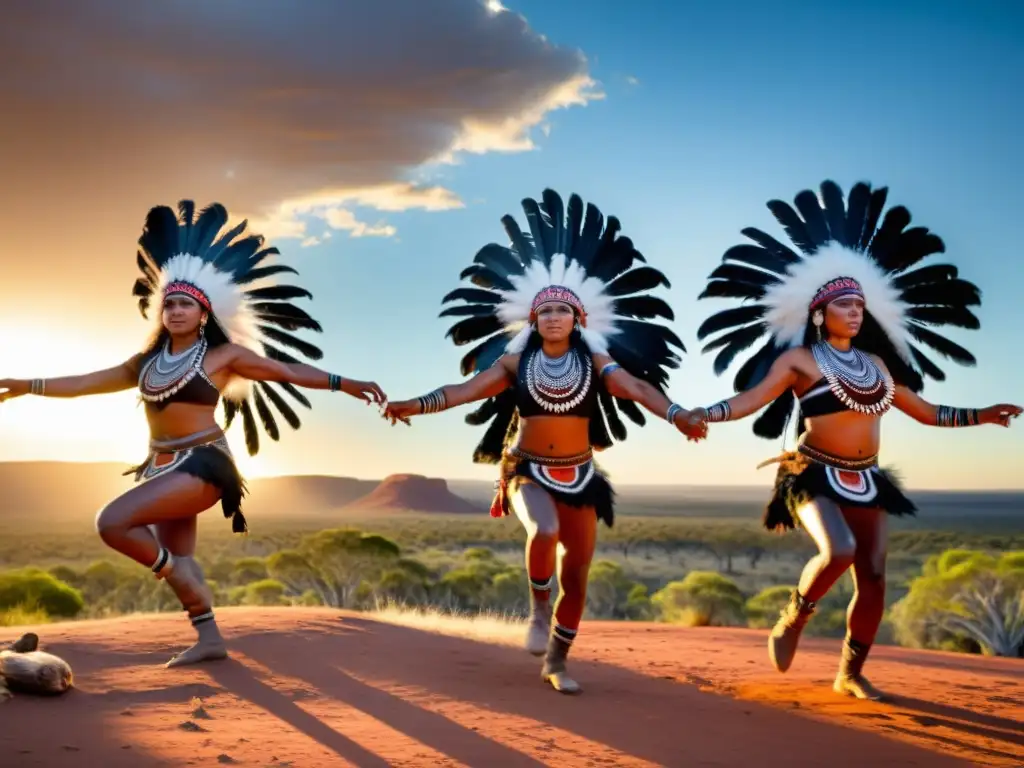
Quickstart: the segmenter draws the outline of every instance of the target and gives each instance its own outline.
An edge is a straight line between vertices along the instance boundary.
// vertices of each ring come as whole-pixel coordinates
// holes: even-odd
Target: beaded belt
[[[150,439],[149,448],[151,453],[171,453],[193,447],[197,447],[225,437],[220,426],[216,425],[205,430],[186,436],[169,440],[160,440]]]
[[[817,462],[842,470],[855,471],[861,471],[869,469],[877,464],[878,454],[862,459],[848,459],[836,456],[819,450],[805,444],[800,444],[797,448],[798,452]]]
[[[505,455],[506,458],[529,461],[540,465],[554,467],[566,467],[577,466],[593,459],[593,450],[589,449],[582,453],[568,457],[550,457],[537,455],[526,452],[514,447],[506,450]]]

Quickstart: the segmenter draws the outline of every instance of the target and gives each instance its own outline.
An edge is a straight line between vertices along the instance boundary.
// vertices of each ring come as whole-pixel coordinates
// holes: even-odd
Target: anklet
[[[577,634],[578,630],[573,630],[556,623],[553,629],[553,634],[560,640],[568,645],[572,644]]]

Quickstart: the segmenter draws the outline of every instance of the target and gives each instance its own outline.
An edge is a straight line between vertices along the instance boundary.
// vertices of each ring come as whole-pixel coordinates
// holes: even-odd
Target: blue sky
[[[384,220],[398,230],[394,237],[350,237],[343,231],[315,247],[299,248],[295,239],[280,242],[316,296],[310,310],[324,325],[325,366],[341,374],[377,380],[393,398],[409,398],[459,379],[460,350],[443,337],[450,321],[437,318],[441,300],[482,244],[504,241],[499,219],[506,212],[522,218],[519,200],[553,186],[565,197],[574,192],[621,219],[624,231],[673,284],[664,295],[676,311],[675,329],[689,350],[669,389],[671,397],[685,406],[705,405],[731,394],[731,375],[716,378],[694,335],[698,324],[720,305],[696,299],[709,273],[747,225],[783,234],[764,204],[833,179],[845,190],[861,179],[890,189],[890,204],[905,204],[918,223],[943,237],[949,259],[983,288],[982,331],[949,334],[977,354],[976,370],[946,365],[947,383],[928,382],[924,395],[935,402],[971,406],[1024,401],[1020,355],[1014,351],[1023,322],[1024,261],[1015,231],[1024,194],[1024,144],[1020,141],[1024,84],[1024,12],[1018,2],[633,3],[523,0],[507,4],[553,44],[582,50],[605,98],[548,114],[533,151],[460,155],[457,164],[420,168],[413,178],[442,185],[459,195],[466,207],[441,212],[353,210],[365,222]],[[414,420],[414,427],[388,427],[373,411],[348,398],[313,392],[315,408],[302,430],[266,447],[251,471],[259,474],[314,473],[379,477],[392,471],[490,479],[494,468],[471,465],[470,456],[482,430],[463,424],[466,409]],[[1023,429],[929,430],[894,412],[884,421],[882,463],[897,465],[911,488],[1022,488]],[[713,427],[710,440],[697,446],[656,420],[601,458],[617,483],[771,483],[771,470],[754,471],[755,464],[779,451],[782,444],[755,438],[749,421]],[[309,220],[309,234],[318,235],[324,224]],[[232,430],[232,443],[241,451],[241,431]]]
[[[457,380],[460,353],[443,335],[450,323],[437,317],[441,300],[481,244],[502,239],[499,217],[508,211],[520,217],[519,200],[551,186],[565,195],[575,191],[622,219],[625,233],[674,283],[666,297],[678,313],[674,326],[690,351],[671,383],[671,397],[688,407],[728,396],[731,376],[716,379],[693,334],[716,303],[695,301],[704,280],[745,225],[780,231],[763,203],[834,178],[845,190],[859,179],[890,187],[890,198],[945,239],[948,257],[983,288],[982,332],[950,333],[978,356],[978,369],[947,368],[948,382],[928,385],[925,395],[936,402],[979,406],[1022,399],[1020,357],[1007,353],[1024,321],[1020,299],[1024,266],[1013,231],[1024,192],[1024,150],[1019,139],[1024,38],[1021,13],[1007,14],[1010,4],[901,3],[813,4],[801,3],[696,5],[641,4],[624,13],[622,4],[521,2],[511,7],[554,43],[581,47],[607,98],[550,115],[551,130],[534,152],[463,157],[461,165],[439,168],[429,176],[458,193],[468,205],[459,211],[387,215],[398,231],[396,239],[344,238],[302,252],[304,279],[319,287],[315,306],[328,328],[328,359],[345,374],[376,377],[392,397],[405,398]],[[939,432],[893,412],[885,421],[882,461],[900,466],[909,485],[920,487],[1024,487],[1019,470],[1024,445],[1019,428]],[[749,421],[715,428],[709,442],[694,447],[656,420],[602,458],[618,482],[770,482],[770,469],[756,474],[754,465],[780,447],[752,436]],[[453,476],[489,477],[491,469],[472,466],[468,460],[480,430],[462,424],[464,410],[415,420],[414,427],[391,430],[344,402],[330,419],[338,434],[338,472],[371,465]]]

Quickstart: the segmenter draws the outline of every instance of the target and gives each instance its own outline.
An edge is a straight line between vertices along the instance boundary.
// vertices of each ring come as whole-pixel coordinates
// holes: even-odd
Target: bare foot
[[[222,639],[200,641],[184,651],[176,655],[165,664],[165,668],[170,668],[227,658],[228,654],[226,645]]]

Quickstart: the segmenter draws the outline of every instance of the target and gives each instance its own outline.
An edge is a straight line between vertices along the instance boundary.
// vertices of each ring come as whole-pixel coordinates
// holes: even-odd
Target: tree
[[[916,647],[964,648],[966,641],[976,643],[985,655],[1016,656],[1024,655],[1024,552],[1011,552],[996,556],[971,550],[953,549],[927,559],[921,575],[912,582],[906,596],[892,607],[891,619],[899,643]]]
[[[43,570],[32,567],[0,573],[0,612],[17,608],[41,610],[51,617],[71,618],[79,614],[84,607],[84,599],[79,591]]]
[[[288,604],[284,596],[286,588],[282,583],[274,579],[267,578],[250,583],[245,588],[244,603],[248,605],[268,606]]]
[[[718,573],[709,571],[692,571],[683,580],[671,582],[653,595],[651,599],[653,607],[659,611],[661,620],[691,626],[735,626],[743,624],[744,596],[735,583]]]

